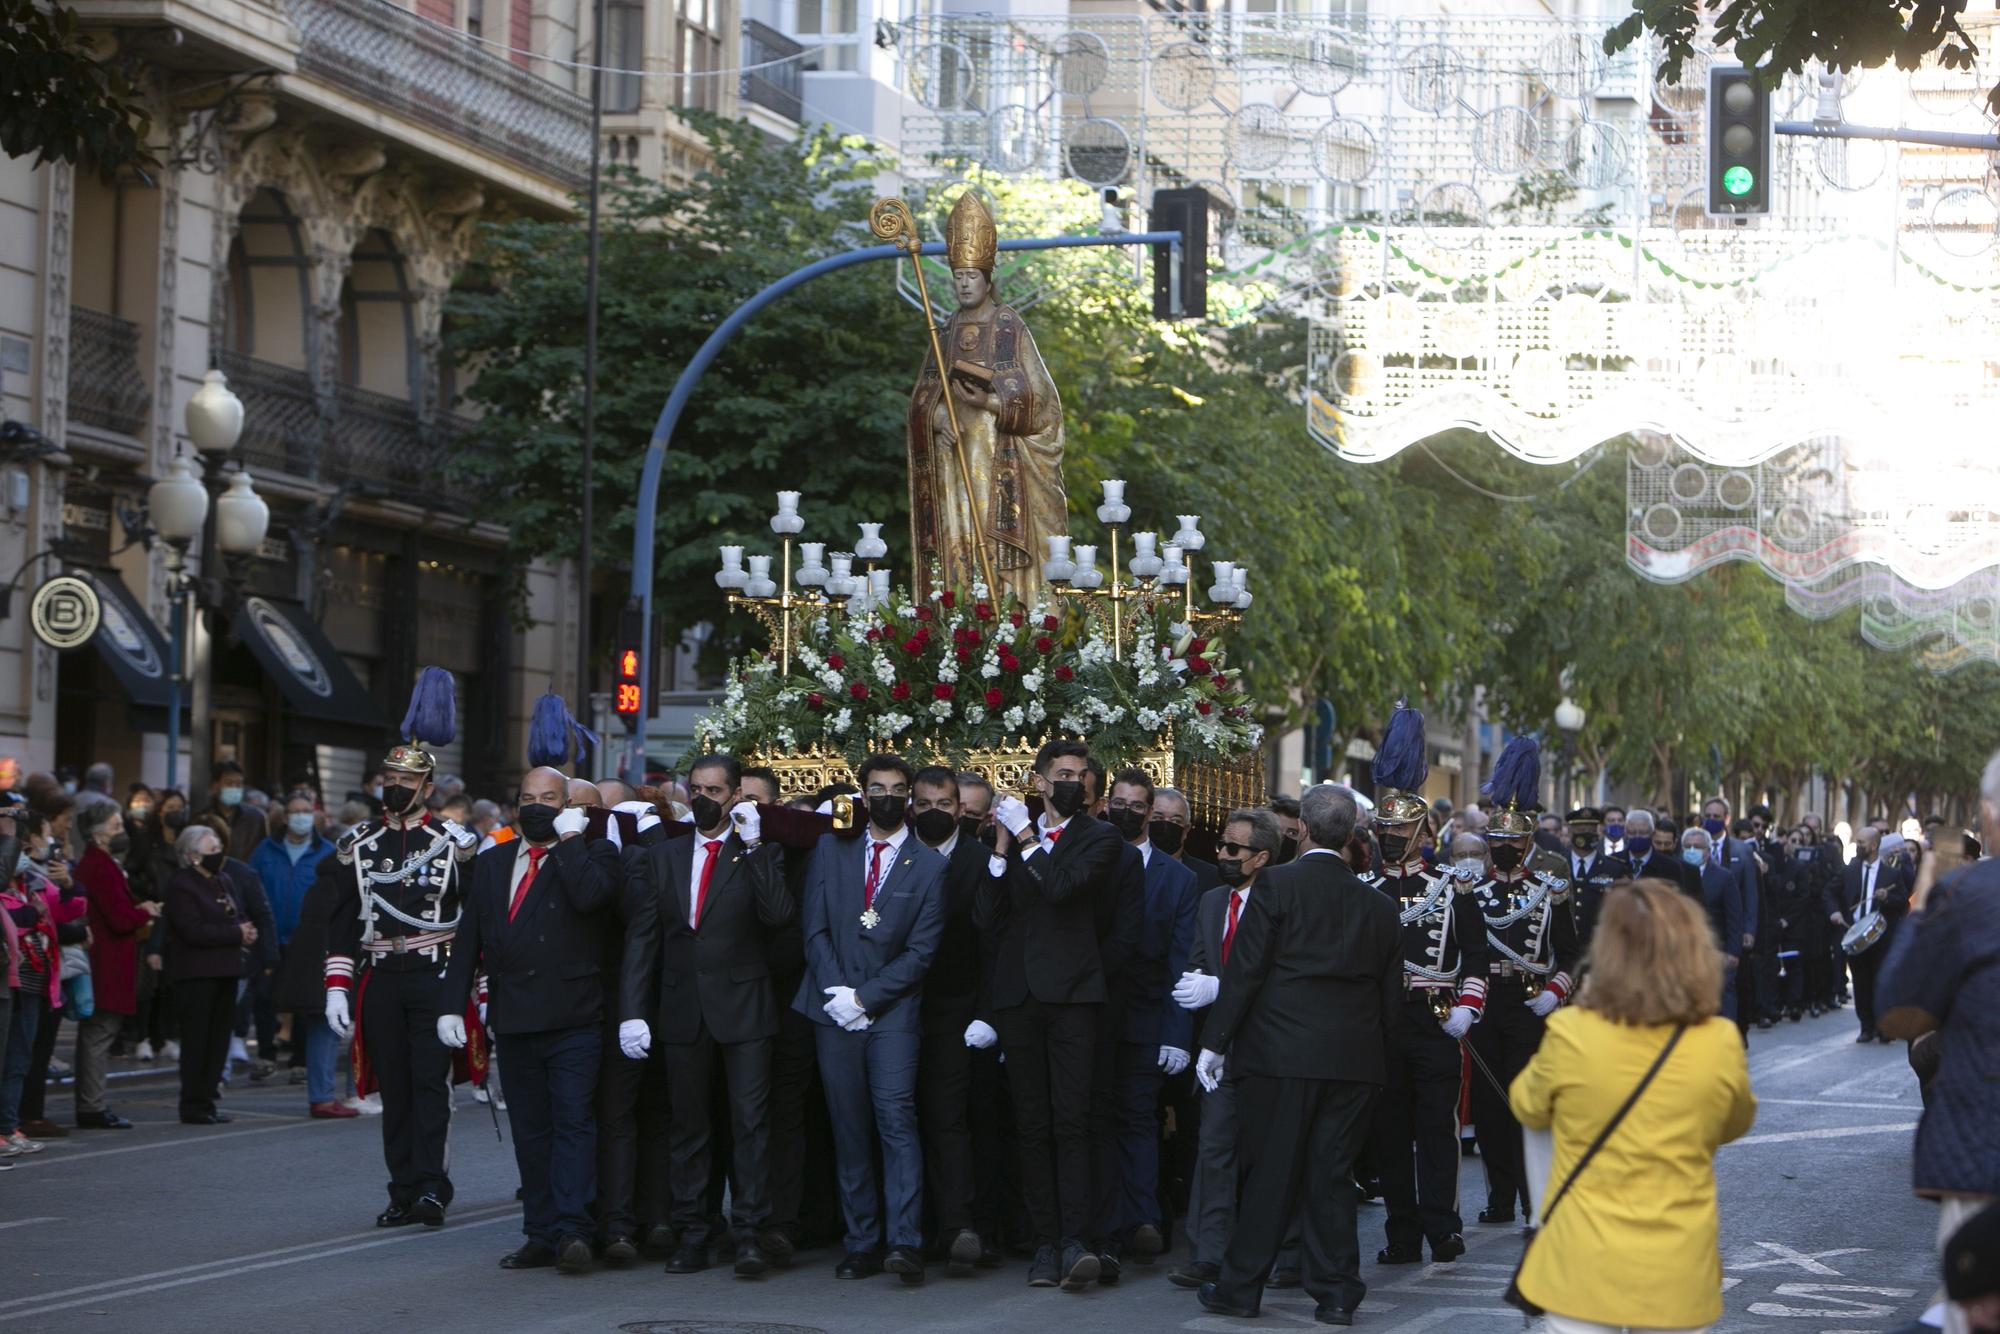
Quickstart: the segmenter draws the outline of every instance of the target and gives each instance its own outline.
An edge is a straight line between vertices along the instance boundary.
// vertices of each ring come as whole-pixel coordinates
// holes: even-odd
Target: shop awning
[[[170,660],[167,638],[116,574],[77,567],[68,572],[89,581],[100,595],[101,623],[90,641],[125,689],[133,705],[164,709],[168,704]]]
[[[250,595],[244,598],[232,629],[279,685],[295,713],[305,717],[375,729],[388,726],[371,697],[302,605]]]

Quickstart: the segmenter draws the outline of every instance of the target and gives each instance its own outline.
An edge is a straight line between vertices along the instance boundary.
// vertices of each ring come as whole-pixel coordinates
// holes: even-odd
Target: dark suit
[[[621,890],[617,850],[607,841],[570,837],[548,849],[530,882],[531,848],[523,839],[499,845],[474,858],[440,1004],[443,1014],[463,1014],[478,968],[487,974],[489,1025],[498,1036],[507,1072],[508,1109],[523,1192],[523,1231],[530,1242],[553,1247],[560,1237],[590,1237],[597,1165],[594,1099],[600,1063],[600,1029],[606,1010],[604,967],[608,911]],[[525,893],[514,907],[515,892],[525,882]]]
[[[727,1090],[735,1183],[732,1224],[739,1239],[760,1233],[769,1221],[768,1167],[769,1105],[773,1035],[778,1031],[779,999],[773,989],[767,946],[770,934],[793,920],[797,905],[784,879],[781,851],[774,843],[747,849],[733,832],[723,839],[698,927],[690,924],[698,892],[697,858],[706,858],[702,838],[670,839],[650,848],[632,865],[632,913],[624,960],[624,1018],[650,1018],[655,1041],[663,1047],[669,1084],[672,1221],[683,1244],[707,1241],[710,1227],[704,1207],[712,1144],[710,1097],[718,1050]]]
[[[1105,1003],[1097,1007],[1089,1113],[1090,1161],[1089,1248],[1096,1252],[1123,1255],[1120,1219],[1123,1207],[1121,1142],[1124,1114],[1120,1096],[1123,1076],[1132,1071],[1133,1050],[1124,1043],[1127,1013],[1146,909],[1146,885],[1143,858],[1135,846],[1126,842],[1121,849],[1115,871],[1100,896],[1097,915],[1098,949],[1107,991]],[[1157,1052],[1147,1068],[1155,1068]]]
[[[1223,1258],[1216,1294],[1225,1303],[1255,1310],[1305,1183],[1302,1285],[1319,1303],[1352,1311],[1364,1297],[1351,1170],[1368,1136],[1370,1103],[1384,1080],[1401,1001],[1402,939],[1396,905],[1358,879],[1337,855],[1318,851],[1263,873],[1240,918],[1204,1045],[1223,1054],[1240,1083],[1238,1155],[1245,1172],[1238,1216]]]
[[[1171,990],[1187,966],[1193,949],[1199,900],[1192,872],[1156,849],[1143,862],[1143,908],[1138,943],[1126,961],[1122,1031],[1118,1036],[1116,1085],[1119,1201],[1110,1225],[1123,1236],[1142,1224],[1159,1227],[1162,1222],[1159,1198],[1159,1100],[1165,1077],[1159,1063],[1162,1048],[1173,1047],[1193,1056],[1193,1015],[1172,1001]]]
[[[1888,929],[1881,941],[1871,948],[1846,960],[1852,977],[1856,1015],[1863,1034],[1877,1032],[1875,997],[1877,975],[1899,924],[1908,913],[1913,885],[1906,868],[1883,864],[1878,857],[1874,863],[1865,863],[1858,856],[1843,868],[1839,907],[1850,927],[1869,906],[1882,910]],[[1867,894],[1867,869],[1877,866],[1872,897]]]
[[[832,1122],[848,1254],[880,1252],[884,1246],[917,1249],[922,1245],[922,1160],[915,1106],[922,988],[943,932],[944,906],[941,883],[946,862],[905,827],[899,847],[878,838],[872,829],[858,841],[824,835],[807,870],[802,919],[807,967],[792,1008],[815,1023],[819,1064]],[[828,988],[847,985],[871,1023],[859,1032],[846,1031],[827,1012]],[[879,858],[880,878],[871,904],[866,897],[866,873],[879,845],[884,845]],[[879,1147],[883,1165],[879,1179],[873,1162]],[[873,927],[862,921],[865,911],[875,914]]]
[[[941,886],[943,929],[924,988],[918,1073],[918,1114],[924,1154],[925,1179],[935,1218],[937,1238],[947,1242],[963,1229],[977,1227],[991,1240],[995,1229],[990,1200],[975,1211],[978,1163],[1000,1149],[997,1143],[975,1144],[973,1132],[973,1075],[975,1067],[997,1067],[997,1051],[969,1049],[964,1040],[965,1030],[976,1020],[992,1021],[987,985],[991,969],[987,938],[974,924],[974,908],[981,885],[988,877],[989,850],[977,840],[958,835],[950,845]],[[982,1068],[982,1082],[989,1090],[997,1085],[996,1070]]]
[[[1024,855],[1018,843],[1006,854],[1004,873],[982,884],[976,910],[977,925],[995,938],[992,997],[1015,1108],[1023,1194],[1037,1246],[1082,1240],[1089,1225],[1091,1174],[1089,1123],[1098,1011],[1107,998],[1106,970],[1100,953],[1100,918],[1125,844],[1111,826],[1079,812],[1062,827],[1053,843],[1047,833]]]
[[[1179,861],[1195,876],[1195,886],[1198,896],[1204,896],[1210,890],[1221,886],[1222,882],[1215,863],[1190,855],[1184,855]]]
[[[1633,865],[1623,857],[1607,853],[1600,849],[1588,860],[1571,851],[1570,879],[1576,890],[1571,901],[1580,951],[1587,951],[1594,932],[1604,895],[1617,884],[1633,879]]]
[[[1743,878],[1734,872],[1711,862],[1700,868],[1704,904],[1713,930],[1725,956],[1739,958],[1739,964],[1726,967],[1723,986],[1722,1015],[1735,1022],[1739,1019],[1739,974],[1743,950],[1741,938],[1749,923],[1754,921],[1754,911],[1745,896]]]
[[[664,1126],[667,1116],[664,1052],[657,1046],[642,1061],[625,1058],[617,1042],[618,1016],[613,1012],[603,1025],[597,1105],[599,1157],[596,1221],[601,1242],[620,1236],[637,1239],[648,1224],[665,1221],[668,1212],[667,1153],[663,1134],[640,1135],[641,1117],[650,1125]],[[644,883],[643,863],[648,848],[666,839],[665,826],[657,824],[626,839],[621,854],[619,895],[606,922],[604,949],[606,989],[615,1002],[621,997],[624,949],[634,912],[633,884],[635,864]]]

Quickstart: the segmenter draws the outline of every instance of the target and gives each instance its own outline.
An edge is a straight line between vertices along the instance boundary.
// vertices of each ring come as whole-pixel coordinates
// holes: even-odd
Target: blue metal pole
[[[631,594],[641,605],[641,697],[626,778],[635,785],[643,779],[648,718],[653,705],[651,647],[653,569],[660,483],[670,439],[694,388],[727,343],[755,314],[792,290],[820,276],[862,263],[902,258],[907,252],[894,245],[880,245],[830,256],[803,267],[771,283],[732,312],[704,342],[678,378],[655,425],[643,467],[635,522]],[[1035,238],[1000,241],[1001,251],[1023,251],[1086,247],[1168,244],[1178,248],[1183,240],[1179,231],[1124,233],[1110,236]],[[922,246],[923,255],[945,254],[945,243],[933,241]]]

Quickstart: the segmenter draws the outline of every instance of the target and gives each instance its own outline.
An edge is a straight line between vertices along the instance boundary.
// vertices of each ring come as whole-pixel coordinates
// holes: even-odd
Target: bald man
[[[565,775],[547,767],[531,770],[522,780],[516,812],[522,838],[489,849],[474,859],[456,941],[441,993],[438,1040],[458,1049],[468,1040],[463,1014],[477,971],[488,977],[488,1021],[506,1066],[508,1106],[522,1188],[525,1244],[499,1261],[507,1270],[554,1266],[566,1273],[581,1273],[593,1265],[591,1204],[596,1180],[596,1129],[593,1106],[601,1059],[600,1031],[607,1009],[602,969],[614,903],[622,883],[618,853],[607,840],[585,840],[586,818]]]

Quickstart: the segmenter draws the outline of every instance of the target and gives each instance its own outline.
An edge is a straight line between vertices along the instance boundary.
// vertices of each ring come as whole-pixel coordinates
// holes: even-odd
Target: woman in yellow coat
[[[1724,964],[1701,906],[1660,880],[1642,880],[1606,894],[1591,949],[1589,971],[1575,1005],[1553,1015],[1537,1054],[1512,1084],[1509,1102],[1524,1127],[1553,1130],[1553,1162],[1546,1190],[1552,1196],[1658,1057],[1679,1023],[1688,1027],[1655,1078],[1547,1218],[1518,1279],[1522,1293],[1549,1313],[1552,1334],[1584,1334],[1596,1327],[1692,1330],[1710,1326],[1723,1315],[1714,1153],[1749,1129],[1755,1113],[1743,1044],[1735,1024],[1719,1017]]]

